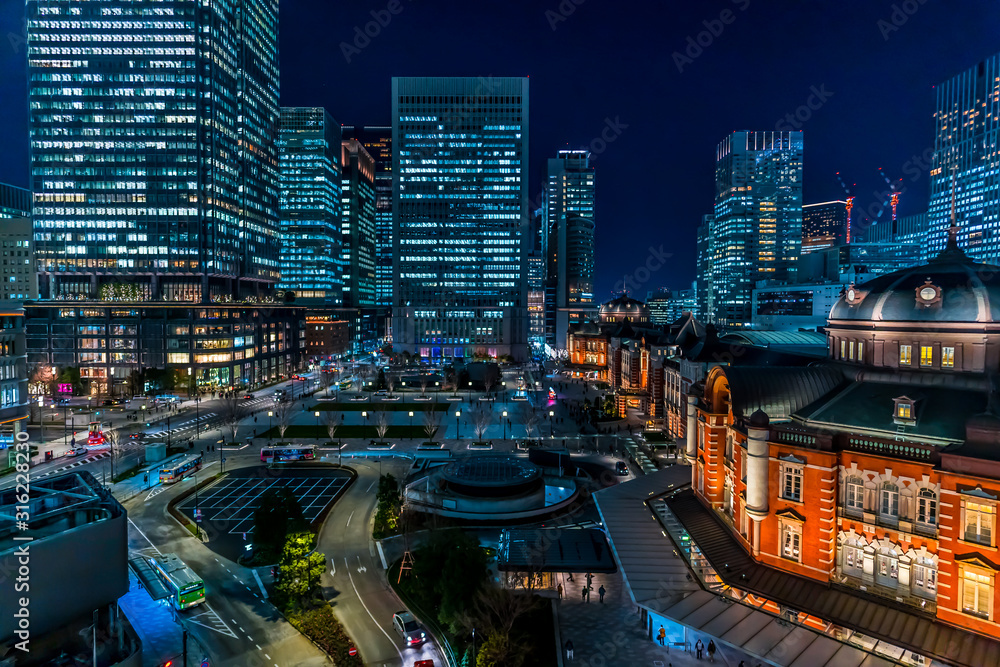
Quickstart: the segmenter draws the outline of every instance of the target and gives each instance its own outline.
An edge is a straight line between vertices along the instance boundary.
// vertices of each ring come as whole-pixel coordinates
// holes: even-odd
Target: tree
[[[280,439],[284,440],[285,434],[290,424],[291,418],[293,414],[293,402],[286,397],[282,397],[274,406],[273,410],[275,419],[278,425]]]
[[[480,405],[473,410],[471,416],[477,440],[481,441],[486,431],[493,421],[493,416],[492,407],[488,405]]]
[[[109,447],[109,452],[111,456],[111,465],[112,481],[120,473],[120,465],[126,455],[126,440],[124,443],[119,429],[110,428],[103,433],[105,442]]]
[[[374,412],[374,420],[376,431],[380,441],[384,441],[387,432],[391,423],[391,413],[383,408],[380,408]]]
[[[519,411],[521,418],[526,430],[526,437],[531,438],[538,425],[541,418],[541,412],[527,403],[523,403]]]
[[[425,396],[428,387],[430,382],[430,376],[426,375],[422,375],[420,378],[421,396]]]
[[[338,429],[342,423],[342,413],[338,411],[328,411],[324,413],[324,421],[328,435],[332,441],[334,440]]]
[[[442,413],[435,409],[435,405],[426,405],[423,414],[423,425],[424,431],[429,441],[433,443],[433,439],[440,427],[442,419]]]
[[[538,606],[538,599],[530,594],[513,591],[509,589],[490,586],[484,586],[477,595],[468,613],[467,618],[463,621],[465,625],[485,630],[496,632],[506,636],[510,635],[517,620]]]
[[[478,592],[488,579],[487,556],[475,537],[460,530],[432,532],[428,541],[414,555],[413,575],[410,580],[417,599],[424,602],[424,608],[437,610],[438,620],[454,629],[459,629],[465,609],[469,608]]]
[[[362,391],[365,385],[366,380],[372,375],[372,367],[368,364],[362,364],[357,368],[358,375],[356,381],[359,391]]]
[[[402,499],[398,482],[393,475],[389,474],[380,477],[378,486],[376,511],[373,530],[373,536],[377,539],[393,534],[398,525],[402,507]]]
[[[333,372],[328,370],[320,371],[320,376],[321,386],[326,392],[328,398],[330,394],[330,388],[334,381],[334,376]]]
[[[509,635],[493,631],[489,633],[478,654],[476,667],[521,667],[526,657],[526,647],[520,646],[511,641]]]
[[[286,600],[302,604],[308,600],[319,585],[322,575],[326,568],[326,560],[323,554],[314,551],[315,536],[309,532],[296,532],[287,536],[281,553],[279,578],[276,584],[276,591]]]
[[[388,390],[388,395],[393,397],[393,391],[397,381],[397,377],[391,373],[384,378],[384,385]]]
[[[499,385],[499,378],[491,373],[487,373],[487,374],[484,380],[484,385],[486,392],[487,397],[492,393],[493,389]]]
[[[384,369],[380,369],[377,376],[376,380],[376,384],[375,388],[379,390],[386,388],[386,375]]]
[[[241,399],[234,393],[220,400],[219,414],[221,423],[229,430],[231,437],[229,442],[238,443],[238,435],[240,424],[248,416],[248,412]]]

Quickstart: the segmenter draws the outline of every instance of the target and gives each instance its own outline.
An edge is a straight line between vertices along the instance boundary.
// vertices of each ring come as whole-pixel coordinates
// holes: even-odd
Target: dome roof
[[[599,312],[601,322],[612,321],[622,321],[623,318],[629,318],[633,321],[648,321],[650,314],[646,304],[642,302],[632,298],[627,295],[623,295],[601,305]]]
[[[946,250],[926,264],[907,268],[880,276],[863,284],[849,286],[831,309],[829,320],[919,322],[925,323],[988,322],[1000,322],[1000,267],[973,261],[958,248],[952,234]]]

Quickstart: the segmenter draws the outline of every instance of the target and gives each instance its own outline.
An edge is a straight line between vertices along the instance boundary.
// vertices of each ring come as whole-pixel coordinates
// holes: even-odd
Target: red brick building
[[[350,340],[349,331],[349,321],[338,319],[335,315],[311,313],[306,315],[306,348],[305,352],[309,357],[316,358],[338,355],[348,352]]]
[[[996,595],[1000,568],[996,521],[1000,492],[1000,397],[995,377],[1000,371],[1000,267],[974,263],[956,246],[954,228],[947,249],[928,264],[885,275],[847,290],[831,311],[828,329],[829,359],[802,368],[717,366],[693,388],[687,418],[686,454],[692,463],[692,492],[728,529],[729,536],[765,571],[802,578],[802,599],[793,603],[798,620],[810,619],[815,626],[842,625],[941,664],[998,664],[974,655],[1000,656],[1000,597]],[[870,602],[872,613],[888,609],[921,631],[907,633],[857,617],[852,628],[834,609],[808,597],[809,580],[822,584],[817,590],[847,591]],[[765,599],[778,585],[743,575],[746,587]]]

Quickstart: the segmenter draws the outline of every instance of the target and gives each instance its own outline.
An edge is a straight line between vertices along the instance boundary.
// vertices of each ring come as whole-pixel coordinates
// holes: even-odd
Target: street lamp
[[[272,420],[274,413],[273,411],[268,411],[269,423],[269,432],[268,430],[269,441],[272,440],[273,436],[272,431]]]
[[[468,382],[469,392],[469,401],[471,405],[471,398],[472,386],[472,382],[470,381]]]
[[[461,414],[460,410],[455,412],[456,422],[456,439],[460,439],[460,418]]]
[[[412,439],[412,434],[413,418],[414,414],[413,411],[409,411],[410,423],[410,439]]]
[[[507,423],[506,419],[508,415],[508,411],[503,411],[502,414],[503,420],[502,418],[503,428],[503,435],[504,433],[503,439],[506,440],[506,429]]]
[[[318,431],[319,426],[319,422],[320,412],[318,411],[314,411],[314,415],[316,419],[316,423],[317,429]]]
[[[553,416],[554,418],[554,411],[550,410],[549,412],[550,422],[550,438],[554,437],[553,431],[554,425]]]

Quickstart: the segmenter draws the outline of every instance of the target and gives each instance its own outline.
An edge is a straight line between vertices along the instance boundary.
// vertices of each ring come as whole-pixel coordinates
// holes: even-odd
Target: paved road
[[[327,556],[329,567],[323,579],[326,597],[331,601],[335,614],[357,645],[366,665],[382,667],[411,667],[416,660],[433,659],[436,666],[446,664],[432,641],[418,648],[405,648],[402,640],[392,627],[392,614],[405,608],[388,585],[380,555],[371,537],[371,529],[380,465],[366,461],[353,461],[349,464],[358,471],[358,477],[344,496],[338,501],[321,530],[317,548]],[[382,465],[382,472],[403,478],[410,464],[409,460],[387,459]]]

